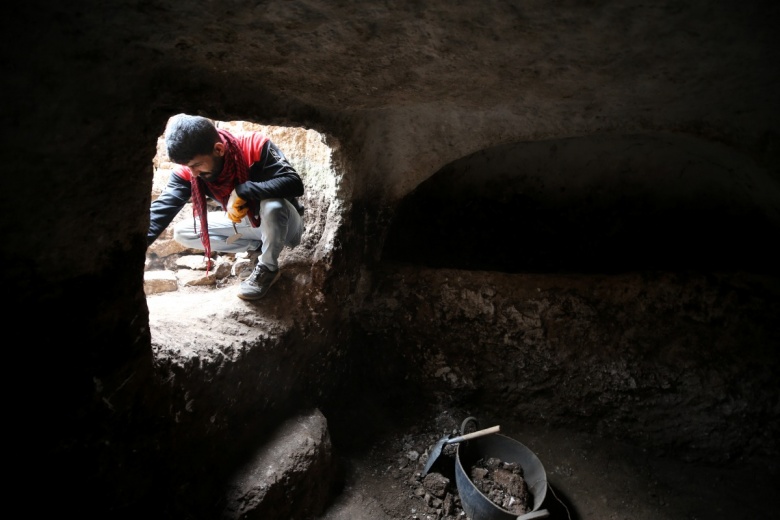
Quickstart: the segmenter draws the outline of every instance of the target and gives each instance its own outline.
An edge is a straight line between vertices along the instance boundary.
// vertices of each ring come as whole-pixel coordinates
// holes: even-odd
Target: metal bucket
[[[529,520],[533,518],[544,518],[549,516],[547,509],[540,509],[545,499],[547,490],[547,479],[545,470],[539,458],[526,446],[515,440],[500,434],[493,434],[460,443],[457,448],[455,469],[457,489],[460,495],[462,507],[471,520]],[[515,463],[522,468],[525,481],[533,498],[533,508],[524,515],[518,516],[495,504],[477,488],[468,476],[468,470],[481,458],[492,458],[497,458],[504,462]]]

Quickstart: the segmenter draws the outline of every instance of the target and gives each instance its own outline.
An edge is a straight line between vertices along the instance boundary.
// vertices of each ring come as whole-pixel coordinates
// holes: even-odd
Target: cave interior
[[[268,432],[302,409],[320,408],[330,423],[336,447],[347,438],[362,405],[403,415],[419,408],[477,410],[486,417],[589,433],[688,461],[729,467],[758,464],[761,491],[777,479],[779,433],[780,195],[778,6],[763,1],[623,2],[357,2],[216,3],[200,0],[177,5],[155,0],[109,4],[88,0],[73,6],[42,1],[17,6],[3,24],[6,106],[2,109],[6,175],[2,175],[4,284],[12,300],[8,325],[23,324],[11,349],[13,417],[25,418],[13,435],[26,457],[13,467],[14,494],[40,515],[76,514],[89,518],[212,517],[213,487]],[[249,304],[213,291],[174,296],[183,316],[156,316],[144,291],[145,238],[157,140],[169,116],[178,113],[315,131],[327,156],[310,160],[301,142],[288,145],[306,178],[307,230],[303,244],[285,256],[285,275],[268,302]],[[729,519],[774,513],[769,495],[746,511],[728,511]],[[385,424],[365,428],[363,443]]]

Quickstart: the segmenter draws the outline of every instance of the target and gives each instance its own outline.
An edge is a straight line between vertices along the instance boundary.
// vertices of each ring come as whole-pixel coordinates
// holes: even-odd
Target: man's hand
[[[228,201],[227,214],[230,220],[235,223],[239,223],[246,215],[249,209],[246,201],[237,196],[237,195],[234,189]]]

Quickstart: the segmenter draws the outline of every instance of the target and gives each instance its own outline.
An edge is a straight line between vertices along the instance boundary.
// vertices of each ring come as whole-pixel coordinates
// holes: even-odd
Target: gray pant
[[[278,270],[278,258],[284,246],[294,247],[300,244],[304,228],[303,219],[289,201],[282,199],[264,199],[260,205],[261,225],[257,228],[252,228],[248,216],[235,226],[241,237],[230,244],[225,241],[235,234],[232,222],[224,211],[213,211],[208,213],[208,228],[212,252],[237,253],[256,250],[262,242],[262,254],[258,261],[273,271]],[[192,219],[185,219],[174,225],[173,236],[175,240],[188,248],[202,250],[204,249],[199,237],[200,229],[199,219],[195,219],[195,230]]]

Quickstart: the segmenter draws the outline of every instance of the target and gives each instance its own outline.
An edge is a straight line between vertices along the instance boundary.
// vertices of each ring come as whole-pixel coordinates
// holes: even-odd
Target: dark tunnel
[[[585,273],[615,273],[648,270],[683,271],[690,270],[772,272],[780,262],[773,238],[778,235],[778,227],[770,215],[778,209],[760,206],[762,185],[760,169],[743,157],[714,145],[670,135],[656,136],[594,136],[539,142],[513,143],[482,150],[446,165],[416,188],[399,205],[384,247],[383,259],[431,267],[508,272]]]

